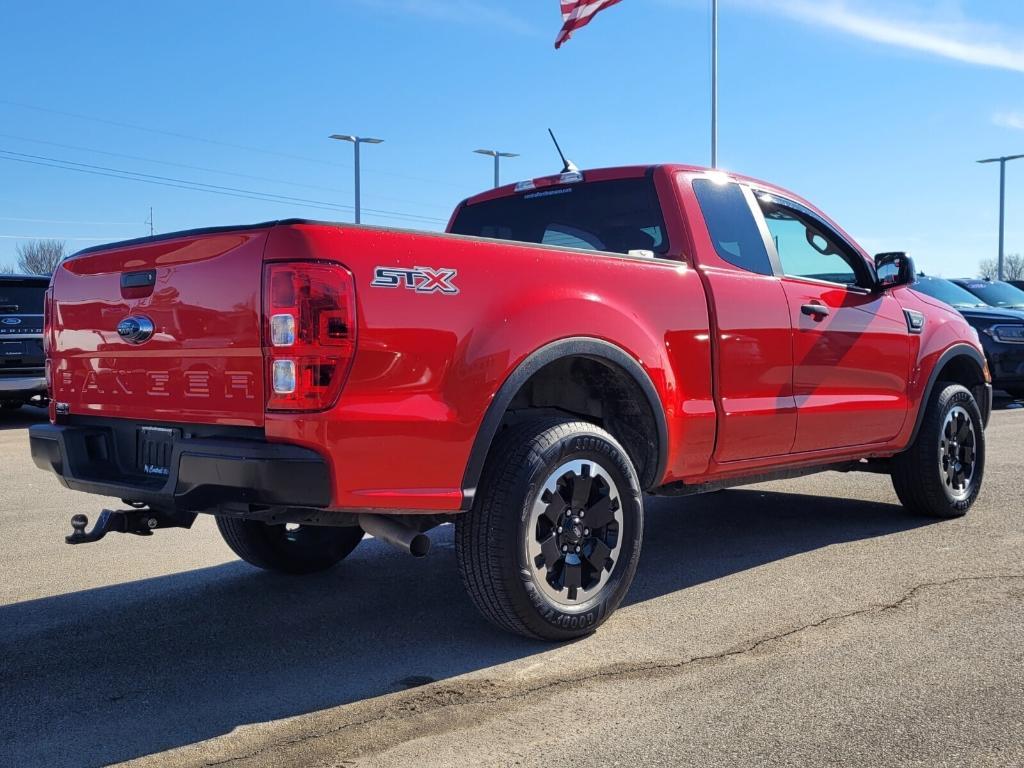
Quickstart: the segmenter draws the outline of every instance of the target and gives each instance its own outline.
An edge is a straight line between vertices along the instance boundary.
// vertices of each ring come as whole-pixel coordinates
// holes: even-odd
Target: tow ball
[[[154,530],[162,528],[190,528],[196,517],[196,513],[165,512],[149,509],[113,510],[103,509],[91,531],[86,531],[89,521],[85,514],[76,514],[71,519],[73,533],[65,537],[66,543],[74,545],[99,541],[108,533],[127,533],[142,536],[150,536]]]

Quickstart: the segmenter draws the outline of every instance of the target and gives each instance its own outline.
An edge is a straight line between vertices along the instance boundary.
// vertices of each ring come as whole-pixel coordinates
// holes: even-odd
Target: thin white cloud
[[[483,0],[358,0],[362,5],[396,15],[414,15],[447,22],[496,28],[505,31],[523,35],[536,35],[537,31],[521,18],[501,8],[497,8]]]
[[[1024,31],[1012,31],[971,21],[957,13],[950,13],[950,3],[933,3],[929,6],[889,3],[884,11],[868,11],[861,3],[855,8],[845,0],[759,0],[750,4],[768,12],[777,12],[802,22],[832,28],[859,37],[892,46],[919,51],[962,62],[1024,73]],[[893,6],[902,7],[903,13],[895,10]]]
[[[1024,131],[1024,112],[999,112],[994,115],[992,120],[995,125],[1000,127]]]

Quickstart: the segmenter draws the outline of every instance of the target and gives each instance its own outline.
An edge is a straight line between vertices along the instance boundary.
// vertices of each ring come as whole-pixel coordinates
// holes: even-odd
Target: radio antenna
[[[577,172],[579,169],[573,162],[567,159],[560,146],[551,128],[548,129],[551,138],[563,163],[563,168],[562,173]]]

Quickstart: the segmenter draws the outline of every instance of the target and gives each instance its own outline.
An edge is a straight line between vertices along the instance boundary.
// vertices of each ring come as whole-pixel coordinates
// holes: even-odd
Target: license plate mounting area
[[[137,438],[137,467],[142,473],[155,478],[167,478],[170,473],[170,464],[175,442],[179,435],[179,430],[170,428],[145,426],[138,429]]]

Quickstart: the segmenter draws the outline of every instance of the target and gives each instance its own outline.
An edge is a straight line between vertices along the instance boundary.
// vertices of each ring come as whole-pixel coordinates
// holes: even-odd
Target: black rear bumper
[[[175,441],[165,477],[148,476],[137,469],[132,444],[136,425],[92,426],[40,424],[30,427],[31,454],[37,466],[55,473],[67,488],[147,504],[155,508],[204,512],[228,504],[323,508],[329,506],[331,498],[330,471],[324,458],[312,450],[292,445],[269,443],[261,440],[206,437],[181,438]]]
[[[12,375],[6,375],[0,376],[0,401],[28,402],[34,398],[46,395],[47,389],[44,373],[40,370]]]

